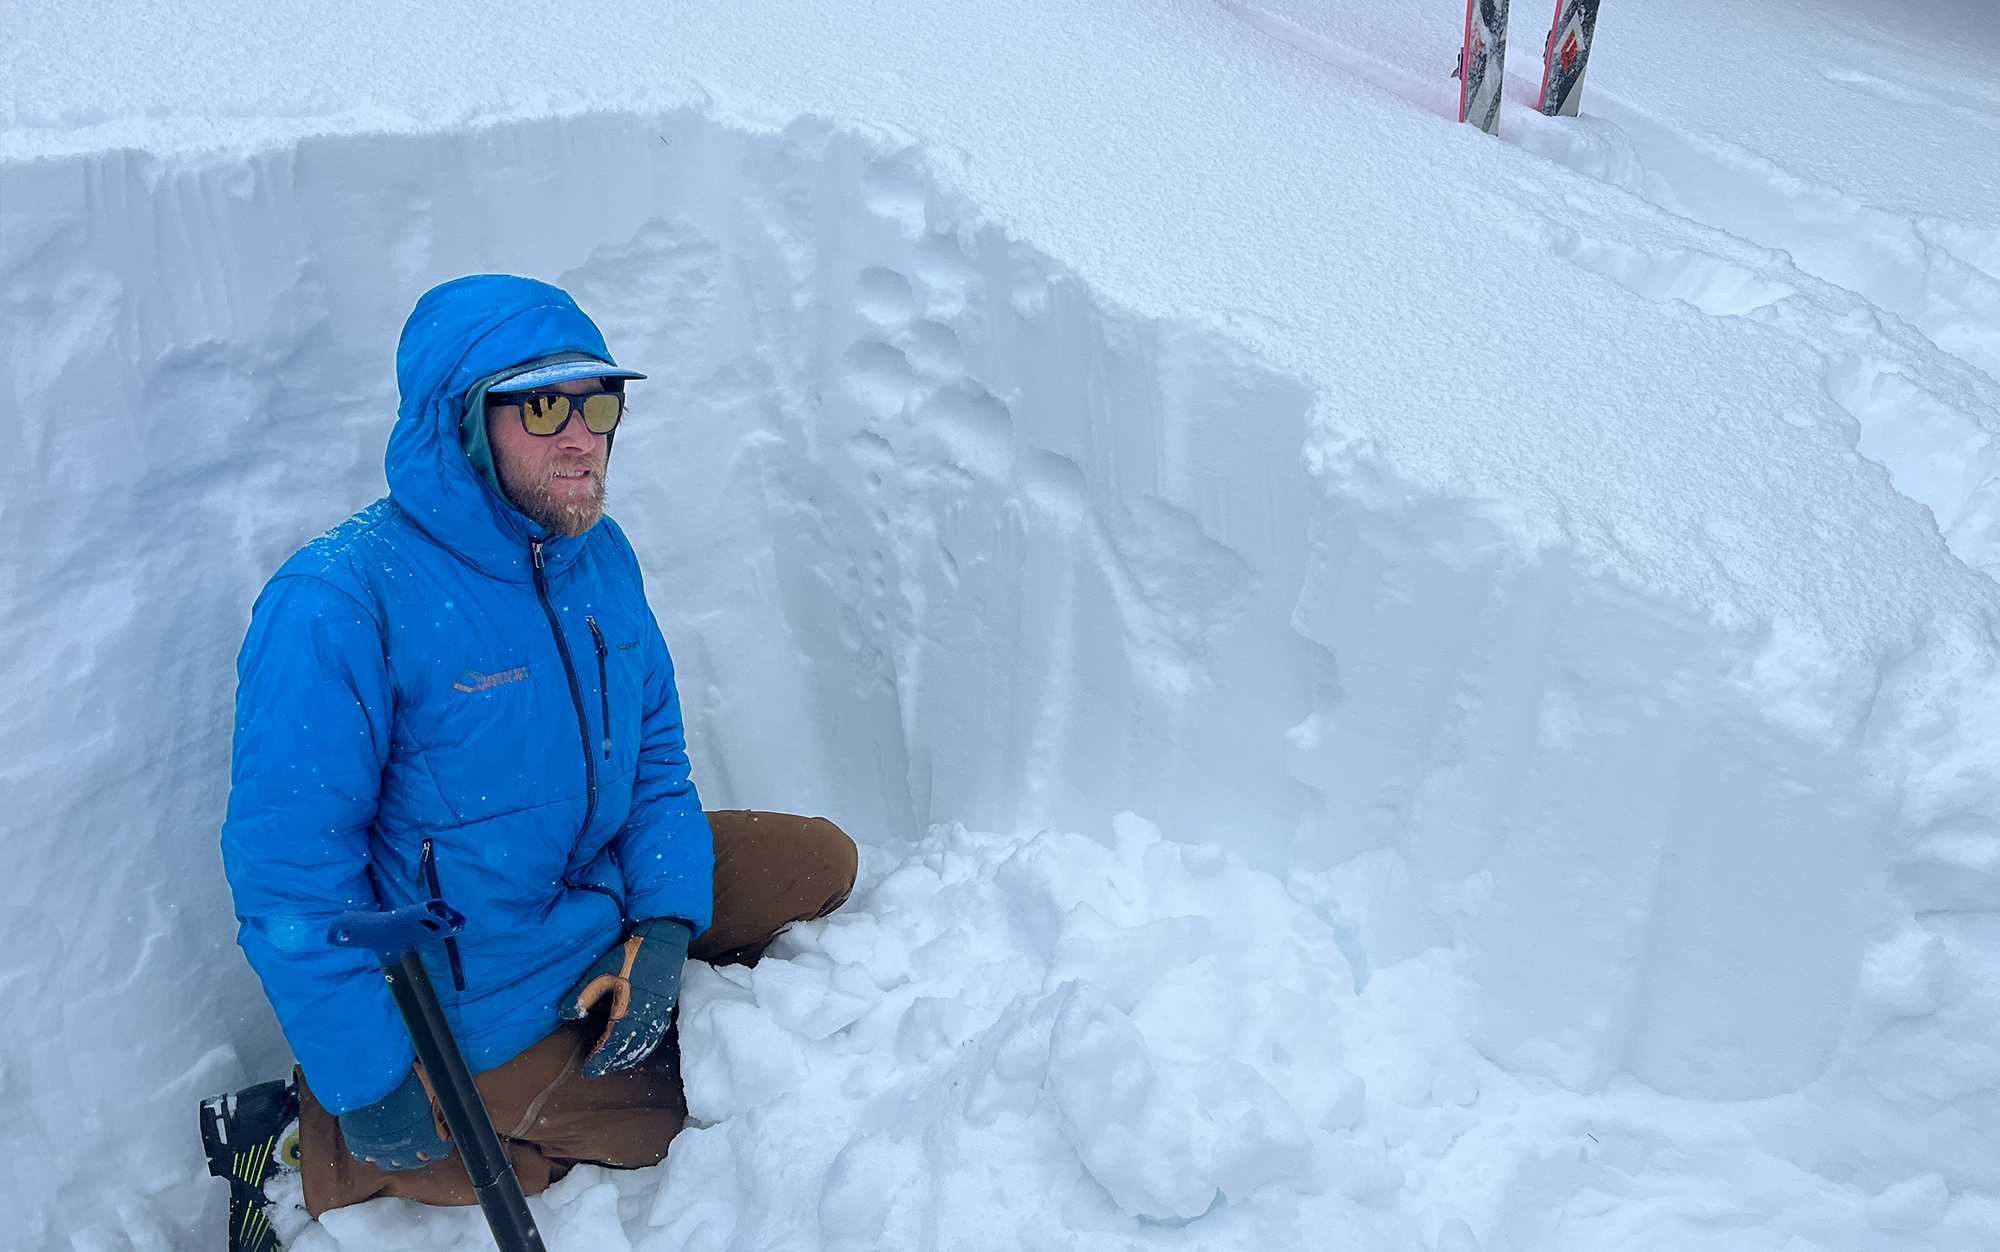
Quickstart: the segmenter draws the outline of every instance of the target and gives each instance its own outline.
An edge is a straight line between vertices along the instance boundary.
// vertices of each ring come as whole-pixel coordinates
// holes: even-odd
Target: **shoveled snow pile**
[[[1801,1113],[1797,1099],[1728,1104],[1668,1100],[1627,1079],[1588,1096],[1505,1072],[1464,1041],[1464,963],[1441,947],[1381,972],[1357,992],[1338,931],[1301,900],[1333,890],[1342,875],[1297,875],[1289,885],[1209,845],[1175,844],[1129,813],[1100,842],[1078,835],[991,836],[948,825],[892,857],[871,853],[856,898],[836,917],[794,929],[755,969],[691,966],[681,1027],[692,1123],[661,1167],[628,1173],[584,1167],[532,1204],[555,1251],[719,1252],[724,1248],[1322,1247],[1459,1252],[1479,1248],[1822,1248],[1892,1245],[1920,1230],[1950,1246],[1977,1246],[2000,1207],[1952,1201],[1940,1174],[1875,1192],[1803,1170],[1758,1133]],[[487,1237],[479,1214],[381,1200],[330,1214],[315,1227],[293,1206],[280,1228],[301,1231],[295,1252],[476,1246]],[[1869,991],[1893,1002],[1914,992],[1909,969],[1875,970]],[[1923,953],[1902,953],[1880,963],[1922,965]]]
[[[679,675],[706,802],[828,814],[865,844],[867,879],[846,911],[789,935],[756,970],[690,971],[683,1037],[696,1125],[652,1171],[579,1170],[537,1203],[557,1249],[951,1247],[1970,1250],[2000,1243],[2000,454],[2000,33],[1984,0],[1799,5],[1731,0],[1606,5],[1580,119],[1540,119],[1515,80],[1499,142],[1449,120],[1461,3],[1070,0],[1024,8],[953,3],[516,6],[21,3],[0,43],[0,534],[0,785],[0,1226],[16,1246],[101,1251],[219,1246],[224,1189],[202,1176],[194,1101],[284,1072],[287,1050],[237,950],[214,839],[226,794],[233,658],[256,588],[291,550],[380,494],[396,331],[421,290],[467,271],[525,272],[569,287],[646,382],[613,462],[611,509],[634,539]],[[479,1247],[479,1215],[379,1201],[292,1231],[299,1249]],[[1539,15],[1517,12],[1515,74],[1532,75]]]
[[[1036,1246],[1071,1228],[1116,1247],[1153,1222],[1195,1219],[1227,1195],[1218,1235],[1296,1242],[1311,1230],[1373,1229],[1377,1222],[1339,1198],[1343,1188],[1394,1189],[1387,1160],[1371,1160],[1361,1182],[1334,1137],[1362,1116],[1365,1081],[1341,1065],[1353,1049],[1341,1036],[1354,989],[1330,927],[1292,900],[1275,878],[1243,868],[1217,847],[1169,845],[1145,821],[1121,817],[1116,852],[1081,836],[994,837],[946,827],[893,860],[876,856],[852,906],[830,921],[797,929],[756,969],[692,967],[681,1024],[691,1115],[704,1126],[679,1140],[648,1207],[625,1228],[636,1247]],[[580,1247],[620,1247],[611,1205],[589,1199],[607,1176],[593,1171],[553,1202],[552,1235]],[[352,1249],[380,1246],[382,1223],[410,1220],[383,1204],[328,1218],[325,1231]],[[1332,1207],[1295,1211],[1302,1197],[1325,1192]],[[645,1195],[637,1179],[618,1182],[625,1195]]]

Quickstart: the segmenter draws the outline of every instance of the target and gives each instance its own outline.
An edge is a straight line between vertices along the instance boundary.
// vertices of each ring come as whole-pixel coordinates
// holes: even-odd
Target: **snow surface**
[[[555,1248],[1188,1247],[1875,1249],[1991,1247],[2000,1233],[2000,647],[1993,634],[2000,537],[2000,21],[1985,0],[1607,5],[1579,120],[1530,113],[1536,17],[1522,13],[1500,142],[1453,124],[1454,5],[1258,0],[971,5],[71,5],[15,0],[0,47],[0,420],[17,450],[0,464],[6,888],[0,921],[0,1221],[23,1248],[217,1247],[225,1198],[200,1165],[194,1100],[281,1072],[286,1049],[235,946],[214,840],[225,794],[232,660],[255,590],[286,553],[380,492],[395,332],[419,291],[456,273],[509,269],[569,286],[647,383],[611,484],[681,670],[699,781],[709,803],[826,812],[868,844],[866,889],[751,972],[692,973],[685,1014],[693,1132],[653,1171],[580,1171],[539,1202]],[[478,1216],[380,1202],[299,1232],[298,1247],[477,1247]]]

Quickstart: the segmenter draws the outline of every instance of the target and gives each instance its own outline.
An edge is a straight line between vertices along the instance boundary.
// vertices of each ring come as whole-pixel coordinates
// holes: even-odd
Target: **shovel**
[[[371,950],[376,957],[406,1027],[500,1252],[544,1252],[544,1245],[515,1174],[465,1062],[417,950],[421,944],[458,934],[466,919],[438,899],[389,911],[346,912],[327,932],[332,946]]]

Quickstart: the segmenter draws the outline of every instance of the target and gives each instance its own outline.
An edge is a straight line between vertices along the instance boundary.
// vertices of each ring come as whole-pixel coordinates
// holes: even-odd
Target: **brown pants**
[[[579,1067],[600,1026],[585,1022],[565,1023],[512,1060],[476,1076],[475,1080],[526,1194],[536,1194],[564,1176],[579,1161],[634,1169],[662,1161],[686,1114],[675,1032],[642,1064],[592,1080],[581,1079]],[[709,812],[715,851],[713,924],[690,944],[690,957],[716,964],[753,964],[785,924],[827,915],[844,902],[856,878],[856,845],[828,820],[754,811]],[[431,1204],[466,1205],[476,1201],[458,1153],[414,1171],[388,1171],[353,1159],[342,1140],[337,1119],[320,1105],[300,1077],[300,1150],[305,1203],[311,1216],[378,1196],[399,1196]]]

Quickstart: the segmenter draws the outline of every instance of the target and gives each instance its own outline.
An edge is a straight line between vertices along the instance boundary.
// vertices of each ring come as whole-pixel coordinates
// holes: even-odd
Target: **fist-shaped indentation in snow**
[[[848,394],[871,416],[878,419],[892,418],[902,413],[916,380],[904,353],[890,344],[874,339],[861,339],[852,344],[844,355],[841,376]]]
[[[951,463],[989,482],[1006,483],[1012,474],[1016,453],[1011,415],[1006,405],[977,385],[967,382],[939,388],[923,401],[915,413],[921,435]]]
[[[909,280],[897,270],[871,265],[855,276],[855,310],[869,329],[844,351],[840,375],[846,395],[859,407],[869,428],[850,438],[850,445],[879,477],[904,453],[912,455],[907,467],[915,481],[928,481],[940,467],[959,482],[1011,483],[1015,467],[1016,441],[1012,415],[1007,405],[965,374],[965,350],[957,331],[942,321],[916,316],[917,298]],[[933,235],[915,249],[929,310],[941,314],[962,310],[966,288],[972,277],[971,264],[952,235]]]
[[[935,321],[920,318],[910,323],[907,329],[908,341],[907,355],[911,364],[920,374],[933,379],[953,379],[963,372],[964,359],[963,348],[957,335],[951,328]]]
[[[877,266],[870,266],[862,270],[856,279],[855,302],[857,312],[874,325],[885,330],[893,330],[904,326],[914,314],[915,298],[909,281],[895,270]]]

